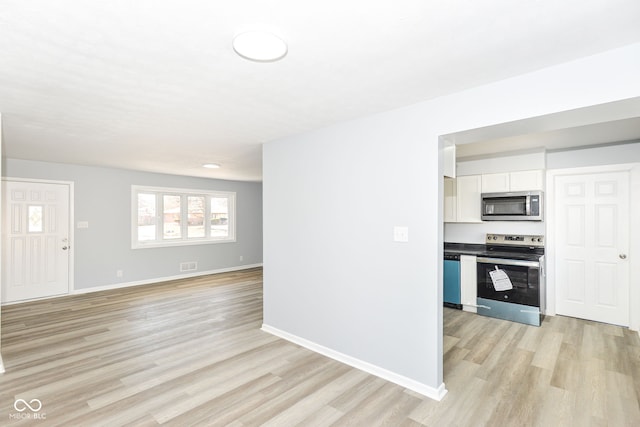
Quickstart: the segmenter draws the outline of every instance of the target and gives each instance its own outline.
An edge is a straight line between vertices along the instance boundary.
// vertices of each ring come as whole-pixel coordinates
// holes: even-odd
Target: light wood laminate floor
[[[512,426],[640,426],[640,341],[636,333],[623,328],[563,317],[548,317],[540,328],[444,309],[444,373],[448,394],[438,403],[396,385],[344,365],[261,331],[262,315],[262,270],[255,269],[137,287],[7,306],[2,308],[2,350],[7,372],[0,377],[0,425],[73,426],[167,425],[248,426]],[[38,419],[20,400],[15,408],[16,399],[42,401]]]

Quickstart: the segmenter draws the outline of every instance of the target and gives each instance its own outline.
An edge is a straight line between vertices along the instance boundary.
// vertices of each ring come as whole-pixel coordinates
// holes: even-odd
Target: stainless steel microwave
[[[482,193],[482,212],[481,219],[487,221],[487,220],[504,221],[543,221],[543,191],[525,191],[523,192]]]

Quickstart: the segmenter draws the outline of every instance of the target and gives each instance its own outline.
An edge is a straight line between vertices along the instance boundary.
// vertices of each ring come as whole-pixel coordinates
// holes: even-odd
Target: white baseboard
[[[262,267],[262,262],[257,264],[243,265],[213,270],[196,272],[164,277],[149,279],[138,281],[120,283],[87,288],[75,289],[70,294],[81,294],[109,290],[138,286],[175,280],[228,272],[244,270],[253,268]]]
[[[273,327],[263,323],[261,330],[301,346],[335,360],[394,383],[418,393],[431,399],[439,401],[446,395],[447,391],[443,382],[439,387],[435,388],[416,381],[388,370],[339,352]]]
[[[1,353],[0,356],[0,374],[1,374],[5,373],[5,369],[2,358]]]

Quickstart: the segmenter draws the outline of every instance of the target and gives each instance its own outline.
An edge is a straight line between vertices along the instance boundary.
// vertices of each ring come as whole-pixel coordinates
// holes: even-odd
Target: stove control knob
[[[538,238],[537,240],[538,242],[542,242],[542,238]]]
[[[493,236],[493,240],[497,240],[499,238],[497,236]]]

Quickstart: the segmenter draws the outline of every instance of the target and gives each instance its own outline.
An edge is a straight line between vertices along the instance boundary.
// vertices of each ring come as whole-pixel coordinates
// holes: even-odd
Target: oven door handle
[[[483,263],[486,264],[496,264],[510,266],[519,266],[535,268],[539,268],[541,262],[537,261],[532,261],[518,260],[498,258],[493,258],[477,257],[476,261],[479,264]]]

